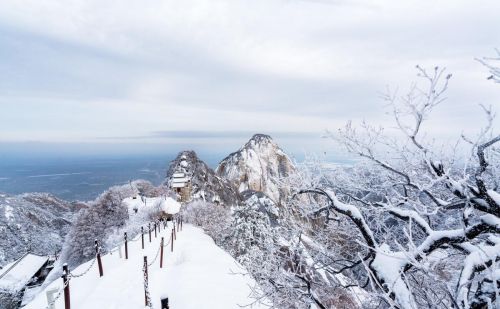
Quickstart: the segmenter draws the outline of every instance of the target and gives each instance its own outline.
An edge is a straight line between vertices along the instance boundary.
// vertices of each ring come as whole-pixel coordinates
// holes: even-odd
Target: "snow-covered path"
[[[168,296],[171,309],[188,308],[239,308],[239,305],[247,305],[253,301],[249,298],[250,288],[255,282],[248,276],[242,275],[243,270],[230,255],[215,245],[212,239],[200,229],[186,224],[177,235],[177,239],[174,243],[174,252],[170,252],[170,245],[164,248],[164,254],[163,269],[159,268],[159,257],[149,269],[149,287],[154,308],[160,308],[160,296]],[[99,278],[96,262],[87,275],[81,277],[70,280],[71,300],[72,309],[95,308],[117,309],[132,308],[144,308],[144,295],[142,270],[143,256],[147,254],[149,264],[155,256],[160,244],[160,237],[164,236],[167,244],[173,223],[169,223],[169,228],[163,229],[157,239],[152,232],[152,242],[148,243],[148,238],[145,234],[145,249],[141,250],[141,241],[129,242],[129,259],[120,258],[118,252],[102,256],[104,276]],[[45,291],[63,286],[61,278],[52,283],[30,303],[24,308],[31,309],[45,308],[47,304]],[[88,262],[71,271],[77,275],[88,268],[91,262]],[[56,303],[56,309],[64,308],[62,295]]]

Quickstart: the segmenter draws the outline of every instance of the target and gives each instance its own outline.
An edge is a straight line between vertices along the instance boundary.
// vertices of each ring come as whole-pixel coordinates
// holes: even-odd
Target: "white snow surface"
[[[392,252],[388,244],[383,243],[378,249],[377,254],[371,266],[383,280],[387,286],[395,295],[398,302],[401,306],[401,308],[416,308],[415,303],[412,296],[401,275],[401,270],[407,261],[407,258],[403,252]]]
[[[492,199],[494,200],[497,205],[500,205],[500,193],[497,192],[493,190],[488,190],[487,193],[491,198]]]
[[[18,260],[7,265],[0,271],[0,288],[9,290],[18,291],[24,287],[41,267],[48,261],[48,257],[44,256],[40,256],[32,254],[26,254]]]
[[[170,214],[177,214],[180,210],[181,204],[170,197],[166,197],[168,198],[162,199],[160,201],[160,207],[165,213]]]
[[[12,221],[14,216],[13,215],[13,209],[10,205],[6,205],[5,208],[5,218],[6,216],[7,220]]]
[[[135,215],[135,208],[139,213],[152,210],[152,209],[161,210],[168,214],[177,214],[180,210],[181,204],[172,198],[170,197],[143,197],[142,199],[138,195],[135,199],[132,197],[124,199],[122,202],[127,206],[129,215]]]
[[[164,249],[163,269],[159,267],[159,257],[149,269],[149,285],[153,308],[160,308],[160,297],[167,296],[171,308],[193,309],[206,308],[231,309],[254,302],[249,296],[255,283],[243,269],[230,255],[215,245],[211,238],[198,228],[185,224],[182,231],[177,233],[177,239],[174,243],[174,252],[170,252],[170,243]],[[171,227],[171,222],[168,229],[162,229],[158,237],[150,243],[146,240],[145,250],[141,250],[141,241],[129,242],[129,259],[120,258],[118,252],[102,256],[104,277],[99,277],[96,262],[84,277],[73,278],[70,282],[72,309],[99,308],[113,309],[134,308],[144,308],[144,292],[142,268],[143,264],[143,256],[147,254],[149,263],[153,260],[159,247],[161,236],[165,237],[165,242],[170,239]],[[46,291],[55,288],[60,289],[63,283],[62,279],[58,279],[46,287],[25,309],[38,309],[47,307]],[[91,262],[86,262],[70,272],[78,274],[89,268]],[[59,297],[55,304],[57,309],[64,308],[63,297]],[[263,305],[256,304],[251,308],[264,308]]]

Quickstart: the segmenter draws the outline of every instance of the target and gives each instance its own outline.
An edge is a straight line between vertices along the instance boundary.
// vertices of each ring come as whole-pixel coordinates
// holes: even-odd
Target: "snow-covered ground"
[[[177,239],[174,243],[174,252],[170,252],[170,244],[164,248],[164,260],[163,269],[159,268],[159,257],[149,269],[149,284],[151,297],[154,308],[160,308],[160,296],[169,296],[170,307],[175,309],[202,308],[237,308],[241,305],[246,305],[254,302],[249,296],[254,285],[254,281],[247,275],[242,275],[244,271],[230,255],[215,245],[212,239],[204,233],[201,229],[185,224],[182,231],[177,233]],[[142,269],[143,263],[143,256],[147,254],[149,263],[153,260],[159,247],[161,236],[165,237],[165,244],[170,238],[172,224],[170,221],[167,230],[162,229],[161,233],[150,244],[146,235],[145,240],[146,248],[142,251],[140,237],[137,241],[129,242],[129,260],[120,257],[117,251],[102,257],[104,272],[104,276],[100,278],[98,274],[97,263],[95,263],[87,274],[82,277],[74,278],[70,280],[71,300],[72,309],[97,308],[115,309],[134,308],[144,308],[144,294]],[[46,290],[60,289],[63,282],[61,278],[52,283],[30,303],[24,309],[38,309],[47,307]],[[74,275],[85,271],[92,263],[88,262],[73,270]],[[56,301],[56,308],[60,309],[64,308],[63,295]],[[264,306],[255,305],[251,308],[263,308]]]
[[[146,197],[137,196],[133,197],[126,198],[122,201],[127,207],[129,215],[134,215],[135,213],[139,213],[146,212],[150,210],[155,209],[163,211],[169,214],[176,214],[180,211],[181,204],[170,197]]]

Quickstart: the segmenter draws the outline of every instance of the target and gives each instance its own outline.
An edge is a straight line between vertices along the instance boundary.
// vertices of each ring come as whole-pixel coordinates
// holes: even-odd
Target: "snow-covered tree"
[[[434,108],[443,102],[450,78],[443,69],[435,68],[431,73],[417,66],[419,74],[425,84],[425,88],[414,85],[408,94],[402,97],[390,92],[386,98],[391,107],[400,136],[385,134],[383,129],[363,123],[360,130],[350,123],[331,137],[345,147],[348,152],[361,158],[365,161],[350,168],[339,168],[332,176],[314,180],[297,194],[312,195],[310,203],[301,200],[302,207],[296,208],[304,230],[317,230],[312,235],[327,232],[329,227],[346,218],[355,233],[344,238],[357,250],[345,257],[345,267],[340,267],[337,260],[346,251],[328,252],[327,240],[315,239],[327,258],[322,261],[316,257],[315,263],[327,272],[346,274],[361,286],[366,278],[371,291],[378,292],[388,305],[401,308],[437,307],[442,308],[458,307],[463,308],[500,307],[498,265],[500,258],[500,192],[500,169],[499,135],[493,131],[493,111],[489,108],[483,108],[487,118],[486,125],[475,138],[464,136],[449,150],[436,147],[430,138],[422,134],[422,127]],[[360,275],[356,267],[364,267],[366,276]]]
[[[496,48],[496,53],[497,53],[496,57],[484,57],[477,60],[480,62],[488,69],[491,75],[487,77],[489,78],[488,79],[492,80],[498,83],[500,83],[500,50]]]
[[[127,208],[122,204],[122,200],[126,197],[133,195],[133,192],[129,185],[113,187],[103,193],[85,209],[81,210],[78,214],[71,229],[66,238],[61,255],[61,260],[73,266],[91,259],[95,256],[94,240],[99,240],[102,244],[112,232],[114,228],[118,228],[124,226],[128,217]]]
[[[198,199],[188,203],[181,208],[181,215],[184,221],[200,227],[210,236],[214,239],[214,240],[218,245],[222,241],[228,231],[228,228],[231,221],[231,215],[229,209],[216,204],[210,203]]]

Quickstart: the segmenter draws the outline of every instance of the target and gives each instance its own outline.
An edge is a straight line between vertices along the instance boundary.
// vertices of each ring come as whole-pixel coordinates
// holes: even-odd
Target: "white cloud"
[[[500,40],[496,19],[500,4],[496,1],[465,2],[451,1],[355,1],[229,0],[138,1],[56,0],[36,1],[4,0],[0,9],[0,33],[8,32],[8,39],[0,43],[7,57],[0,58],[0,67],[14,75],[0,77],[0,90],[9,96],[0,99],[0,104],[14,115],[0,125],[1,139],[84,140],[107,136],[134,136],[162,130],[199,130],[310,131],[333,129],[351,118],[388,122],[376,91],[382,91],[385,85],[407,85],[414,77],[414,64],[447,66],[454,75],[449,94],[451,100],[438,110],[439,124],[430,127],[437,132],[442,122],[450,133],[460,130],[464,118],[476,113],[476,103],[498,104],[500,89],[484,80],[487,73],[473,58],[489,55]],[[26,128],[20,125],[27,116],[32,122]],[[43,101],[44,111],[30,110]],[[479,111],[472,121],[477,123],[482,117]],[[77,115],[71,109],[83,111]]]

